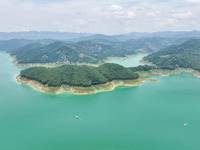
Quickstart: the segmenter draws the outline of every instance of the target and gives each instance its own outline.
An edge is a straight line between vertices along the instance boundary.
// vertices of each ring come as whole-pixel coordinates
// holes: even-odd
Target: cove
[[[161,81],[157,82],[148,82],[136,87],[119,87],[112,91],[99,93],[91,95],[80,95],[68,94],[52,95],[39,92],[28,86],[17,83],[14,76],[18,75],[21,69],[13,66],[9,57],[4,54],[0,54],[0,149],[5,150],[61,150],[65,149],[82,150],[94,149],[99,150],[106,149],[123,150],[184,150],[196,150],[200,149],[199,136],[200,130],[199,126],[200,122],[200,79],[188,73],[183,73],[179,75],[172,75],[165,77],[152,77]],[[185,122],[188,122],[188,126],[182,127]],[[74,117],[79,115],[80,119]]]
[[[140,60],[145,56],[147,56],[147,54],[141,54],[139,55],[129,56],[129,57],[122,59],[124,58],[119,59],[117,58],[113,58],[106,62],[110,63],[114,63],[122,65],[126,67],[135,67],[140,65],[144,65],[140,63]]]

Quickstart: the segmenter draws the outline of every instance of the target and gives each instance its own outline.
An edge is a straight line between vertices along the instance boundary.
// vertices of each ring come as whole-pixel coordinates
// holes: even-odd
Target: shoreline
[[[110,57],[104,60],[104,62],[95,64],[79,63],[81,64],[76,63],[72,64],[74,63],[70,63],[66,62],[65,64],[65,62],[60,64],[52,63],[32,63],[22,64],[18,64],[17,59],[16,61],[16,56],[11,56],[11,54],[5,51],[0,51],[0,53],[8,55],[8,58],[9,56],[12,60],[12,64],[14,64],[14,66],[22,68],[25,67],[39,67],[37,66],[42,67],[57,67],[68,64],[75,65],[84,65],[97,67],[104,63],[109,63],[109,61],[113,61],[110,59],[115,59],[124,60],[134,56],[145,55],[149,55],[146,53],[141,53],[130,55],[128,55],[124,57]]]
[[[144,61],[144,59],[141,59],[139,62],[144,65],[152,66],[156,66],[156,65],[150,62]]]
[[[139,77],[155,76],[167,76],[175,74],[182,74],[180,73],[185,72],[190,73],[199,78],[200,78],[200,72],[197,71],[193,69],[187,68],[189,69],[185,68],[178,68],[174,70],[168,70],[158,69],[154,69],[147,71],[140,71],[136,72],[141,76]]]
[[[51,68],[56,67],[58,67],[64,65],[68,65],[66,64],[71,65],[82,65],[93,66],[97,67],[102,64],[93,64],[81,63],[83,64],[75,63],[71,63],[65,62],[60,64],[52,63],[32,63],[22,64],[18,64],[18,61],[16,60],[16,56],[13,56],[9,53],[5,51],[0,51],[0,53],[8,55],[8,57],[12,59],[12,62],[10,63],[15,64],[13,65],[20,68],[27,67],[53,67]]]
[[[15,67],[17,62],[16,60],[16,57],[15,56],[11,56],[11,54],[5,51],[0,51],[1,55],[2,54],[8,55],[9,59],[10,57],[12,61],[11,63],[14,64]]]
[[[175,70],[171,70],[157,69],[153,69],[149,71],[142,71],[138,72],[140,75],[145,76],[168,76],[172,74],[180,74],[182,72],[186,72],[190,73],[199,78],[200,78],[200,72],[196,70],[189,68],[176,68]],[[152,63],[145,61],[143,59],[139,62],[145,65],[152,66],[157,66]]]
[[[30,86],[37,90],[41,92],[53,94],[60,94],[65,92],[69,92],[80,95],[84,95],[93,94],[101,92],[110,91],[114,90],[116,87],[121,86],[127,86],[129,87],[138,86],[142,84],[144,82],[150,81],[155,82],[160,81],[155,79],[149,78],[146,77],[151,76],[168,76],[174,74],[179,74],[183,72],[187,72],[192,74],[197,77],[200,78],[200,72],[194,70],[192,69],[178,68],[174,70],[153,69],[149,71],[140,71],[136,73],[138,73],[140,77],[138,79],[134,80],[116,80],[108,82],[104,84],[95,85],[88,87],[80,87],[65,85],[63,85],[59,87],[49,87],[48,85],[44,85],[42,84],[37,81],[31,80],[29,80],[25,78],[21,78],[19,74],[16,78],[17,82]]]
[[[125,86],[129,87],[138,86],[142,84],[144,82],[150,81],[155,82],[159,81],[158,80],[147,78],[141,78],[134,80],[123,80],[125,81],[120,80],[116,80],[108,82],[104,84],[96,85],[89,87],[78,87],[66,85],[63,85],[59,87],[50,87],[46,85],[44,85],[36,81],[31,80],[27,80],[23,79],[19,76],[16,77],[17,82],[21,83],[22,84],[28,85],[39,91],[43,92],[57,95],[65,92],[70,92],[79,95],[84,95],[93,94],[106,91],[111,91],[115,89],[116,87],[121,86]]]
[[[148,53],[136,53],[138,54],[128,55],[124,57],[108,57],[105,61],[105,62],[112,61],[112,59],[116,59],[121,60],[129,59],[130,57],[144,55],[148,55]]]

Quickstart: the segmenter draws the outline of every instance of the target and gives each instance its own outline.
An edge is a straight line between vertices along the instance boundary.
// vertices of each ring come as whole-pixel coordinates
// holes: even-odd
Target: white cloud
[[[136,15],[134,11],[132,11],[128,8],[124,9],[119,5],[113,5],[111,6],[112,12],[112,16],[113,14],[114,18],[121,19],[131,19],[135,17]]]
[[[148,12],[147,15],[148,16],[156,16],[156,13],[152,12]]]
[[[119,5],[112,5],[111,8],[113,10],[122,10],[123,8]]]
[[[136,15],[133,11],[129,11],[127,14],[126,18],[127,18],[131,19],[135,17]]]
[[[154,12],[149,12],[145,15],[149,16],[153,16],[152,17],[159,15],[161,13],[158,11]]]
[[[187,12],[182,12],[176,13],[172,15],[174,18],[185,18],[190,17],[193,13],[189,11]]]
[[[87,24],[87,21],[83,19],[76,19],[73,21],[79,25],[83,26]]]
[[[189,4],[184,0],[181,3],[181,0],[167,2],[155,0],[146,0],[140,1],[138,0],[130,2],[132,0],[92,0],[65,0],[58,2],[52,2],[53,0],[46,2],[48,0],[41,2],[38,0],[0,0],[0,18],[1,22],[0,27],[0,32],[11,31],[34,30],[42,31],[43,30],[73,32],[91,32],[96,33],[117,34],[136,31],[141,32],[150,32],[166,30],[189,30],[200,29],[200,21],[199,17],[200,11],[198,4]],[[200,0],[186,0],[190,3],[200,2]],[[180,26],[180,24],[184,24],[184,26]]]
[[[132,19],[136,17],[136,14],[132,11],[121,11],[117,13],[114,13],[114,17],[120,19]]]
[[[200,3],[200,0],[186,0],[186,2],[193,3]]]
[[[168,23],[168,24],[172,24],[172,25],[177,23],[177,20],[173,18],[169,18],[167,19]]]

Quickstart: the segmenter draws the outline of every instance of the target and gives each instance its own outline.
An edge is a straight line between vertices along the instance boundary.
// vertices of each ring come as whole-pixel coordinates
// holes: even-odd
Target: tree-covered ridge
[[[87,54],[88,52],[82,49],[77,48],[72,45],[73,44],[68,44],[61,42],[56,42],[48,45],[42,46],[37,43],[31,44],[21,48],[11,53],[11,55],[15,55],[19,64],[34,63],[61,63],[65,62],[74,63],[85,63],[83,62],[90,63],[97,63],[100,61],[99,60],[93,57],[91,57],[88,55]]]
[[[76,86],[86,87],[94,85],[103,84],[113,80],[133,80],[139,78],[138,74],[133,72],[129,69],[117,64],[110,63],[106,63],[98,67],[95,67],[83,65],[65,65],[58,67],[53,68],[37,67],[29,68],[21,71],[20,76],[29,80],[34,80],[39,82],[45,85],[58,87],[57,86],[65,85]]]
[[[191,68],[200,71],[200,39],[192,39],[180,45],[171,46],[160,51],[152,54],[144,58],[145,61],[151,62],[157,66],[164,69],[174,69],[178,67],[185,68]]]
[[[136,67],[130,67],[129,69],[134,72],[143,71],[148,71],[154,69],[160,69],[158,67],[146,65],[140,65]]]
[[[122,42],[118,41],[111,41],[104,39],[88,40],[84,41],[80,41],[76,43],[56,42],[44,45],[41,42],[33,43],[12,51],[11,54],[16,57],[16,61],[20,64],[37,63],[55,63],[59,64],[68,63],[87,63],[94,64],[103,62],[109,57],[124,57],[128,55],[131,55],[139,53],[150,53],[155,52],[162,48],[166,47],[166,46],[171,44],[173,41],[172,39],[154,38],[144,38],[142,39],[130,40]]]

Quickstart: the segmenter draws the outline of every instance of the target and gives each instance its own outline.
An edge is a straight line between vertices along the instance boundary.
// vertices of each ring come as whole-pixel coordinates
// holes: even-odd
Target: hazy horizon
[[[47,31],[43,30],[45,31],[30,30],[30,31],[9,31],[5,32],[7,31],[3,32],[5,31],[0,31],[0,33],[21,33],[25,32],[24,33],[28,32],[26,33],[31,32],[48,32],[57,33],[55,32],[60,33],[68,33],[83,34],[90,34],[94,35],[92,34],[97,35],[95,34],[99,35],[97,34],[102,35],[106,35],[110,36],[115,35],[120,35],[132,33],[136,33],[141,34],[139,33],[144,34],[142,33],[146,34],[145,33],[149,34],[156,33],[172,32],[191,32],[195,31],[200,32],[200,30],[191,30],[185,31],[187,30],[183,31],[185,30],[181,31],[169,31],[171,30],[167,31],[163,31],[147,32],[133,32],[135,31],[131,32],[123,33],[119,34],[121,33],[117,34],[118,33],[114,34],[107,34],[99,33],[83,32],[79,32],[63,31],[51,31],[45,30]]]

